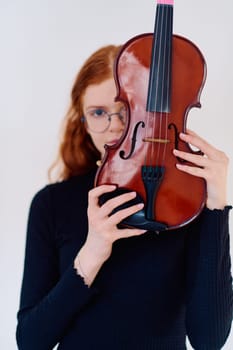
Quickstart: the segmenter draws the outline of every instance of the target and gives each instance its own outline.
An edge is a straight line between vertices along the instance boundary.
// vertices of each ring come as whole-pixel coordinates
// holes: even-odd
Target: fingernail
[[[144,207],[144,203],[140,203],[136,205],[138,206],[137,207],[141,209],[142,208]]]
[[[182,165],[178,163],[176,165],[177,168],[181,169],[182,167]]]
[[[128,193],[131,195],[129,196],[135,197],[136,196],[136,192],[135,191],[133,192]]]

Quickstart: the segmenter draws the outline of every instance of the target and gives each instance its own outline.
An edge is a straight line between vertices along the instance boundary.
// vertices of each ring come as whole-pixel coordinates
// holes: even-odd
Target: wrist
[[[82,264],[80,260],[79,253],[78,253],[74,261],[74,267],[78,275],[82,277],[84,281],[87,286],[90,286],[91,282],[92,282],[84,271]]]
[[[106,261],[110,256],[112,251],[112,244],[109,242],[105,240],[100,237],[94,237],[88,236],[86,241],[82,248],[82,252],[83,250],[87,256],[88,254],[90,258],[95,260],[96,262],[100,262],[102,263]]]
[[[217,209],[222,210],[227,206],[227,201],[225,200],[207,200],[206,205],[207,208],[211,210]]]
[[[85,244],[80,250],[77,255],[74,261],[74,267],[76,270],[78,275],[80,275],[83,279],[86,285],[90,286],[95,278],[98,272],[105,261],[106,260],[107,260],[106,256],[95,255],[91,249],[89,249],[88,245]]]

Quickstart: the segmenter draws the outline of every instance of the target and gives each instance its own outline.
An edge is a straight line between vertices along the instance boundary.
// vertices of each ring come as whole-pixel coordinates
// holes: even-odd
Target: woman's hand
[[[223,209],[227,202],[227,192],[226,188],[227,184],[227,170],[229,161],[225,153],[217,149],[211,145],[203,139],[198,135],[192,131],[188,130],[187,134],[181,133],[180,138],[181,140],[190,144],[198,148],[203,152],[204,156],[190,153],[187,153],[182,151],[174,150],[174,155],[179,157],[192,163],[197,166],[190,166],[183,164],[178,163],[177,166],[178,169],[192,175],[200,177],[205,179],[207,184],[207,199],[206,206],[210,209]]]
[[[143,203],[141,204],[131,206],[125,209],[120,210],[114,214],[110,216],[111,212],[117,207],[136,197],[136,193],[132,192],[120,195],[109,200],[100,207],[99,204],[99,197],[103,194],[115,190],[117,186],[111,185],[102,185],[92,189],[89,193],[88,218],[89,230],[87,240],[88,243],[96,253],[96,255],[105,255],[107,259],[111,253],[111,250],[113,242],[120,238],[123,238],[141,234],[145,232],[144,230],[126,228],[124,229],[120,229],[116,226],[126,217],[135,213],[143,208]]]
[[[75,266],[78,271],[84,278],[87,284],[90,285],[95,277],[102,264],[108,259],[111,254],[113,242],[121,238],[125,238],[142,234],[146,232],[145,230],[124,228],[126,229],[119,229],[117,226],[123,219],[135,213],[143,208],[143,203],[131,206],[125,209],[122,209],[115,213],[110,215],[115,208],[129,201],[135,197],[137,193],[133,192],[123,194],[109,200],[100,207],[99,204],[99,197],[103,194],[115,190],[116,186],[112,185],[101,185],[89,191],[89,197],[87,215],[88,213],[88,233],[86,241],[83,247],[82,247],[75,260]]]

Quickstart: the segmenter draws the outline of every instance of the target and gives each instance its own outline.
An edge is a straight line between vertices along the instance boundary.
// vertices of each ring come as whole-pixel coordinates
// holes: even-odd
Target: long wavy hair
[[[90,56],[83,65],[76,77],[71,93],[71,100],[70,105],[62,125],[62,139],[60,144],[58,156],[56,160],[49,169],[49,180],[62,181],[76,175],[84,174],[96,167],[96,161],[100,159],[100,154],[94,145],[82,121],[83,111],[83,106],[82,99],[87,87],[90,85],[100,83],[113,76],[113,62],[121,46],[108,45],[99,49]]]

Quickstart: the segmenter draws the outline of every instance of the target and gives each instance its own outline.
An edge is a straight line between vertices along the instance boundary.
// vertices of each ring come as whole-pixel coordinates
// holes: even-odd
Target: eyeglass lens
[[[126,121],[126,112],[125,108],[123,108],[118,112],[113,113],[109,113],[103,109],[99,108],[91,110],[90,110],[86,113],[85,117],[89,130],[95,132],[102,132],[106,131],[109,127],[113,116],[117,116],[119,119],[123,124],[124,125]]]

